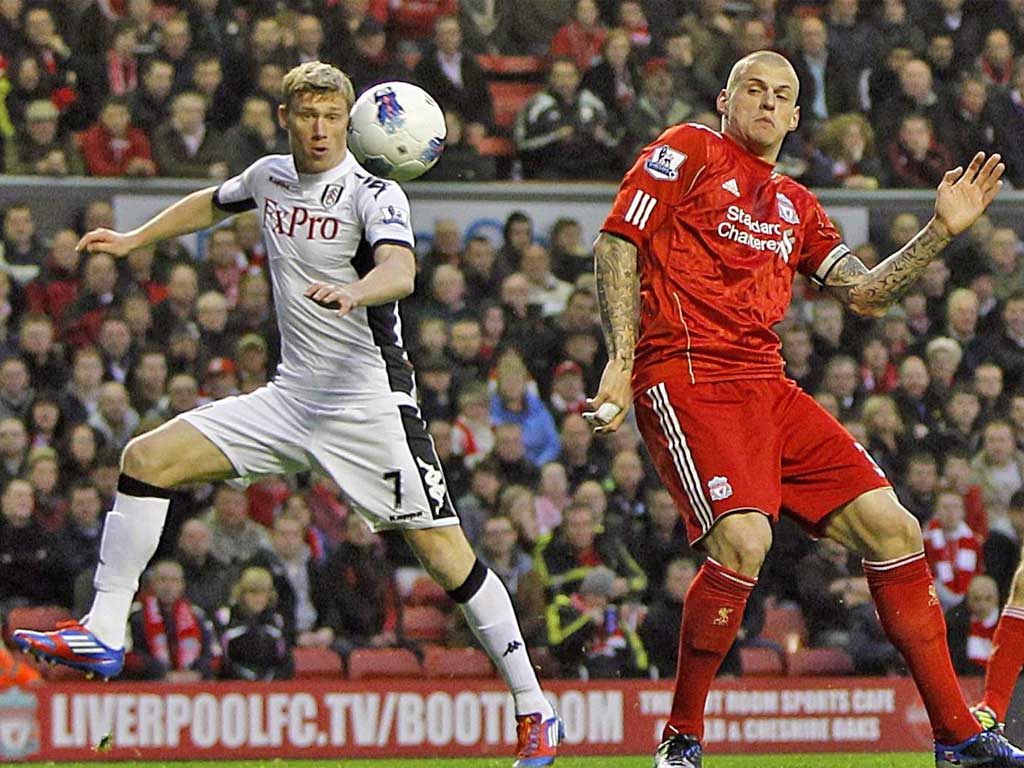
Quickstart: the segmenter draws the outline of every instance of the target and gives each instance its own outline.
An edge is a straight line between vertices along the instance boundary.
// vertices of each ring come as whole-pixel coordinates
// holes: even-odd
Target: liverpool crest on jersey
[[[781,193],[777,193],[777,199],[779,214],[782,219],[786,222],[793,225],[799,224],[799,218],[795,207],[788,197]]]

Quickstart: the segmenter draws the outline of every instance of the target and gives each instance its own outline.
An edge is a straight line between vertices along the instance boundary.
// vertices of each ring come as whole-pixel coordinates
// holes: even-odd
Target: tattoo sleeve
[[[852,255],[847,255],[836,264],[826,278],[825,283],[832,293],[857,314],[879,317],[915,283],[927,265],[953,239],[943,226],[931,222],[902,248],[869,270],[859,259]]]
[[[596,283],[604,335],[610,360],[619,360],[626,367],[632,367],[636,340],[639,309],[639,283],[637,267],[637,247],[626,240],[602,231],[594,245]]]

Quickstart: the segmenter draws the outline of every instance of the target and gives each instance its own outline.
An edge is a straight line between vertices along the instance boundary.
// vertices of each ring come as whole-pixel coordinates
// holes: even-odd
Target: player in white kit
[[[183,198],[139,228],[123,234],[101,228],[85,234],[78,248],[119,256],[164,239],[204,229],[235,213],[256,210],[261,220],[282,344],[281,361],[273,382],[249,394],[225,398],[195,409],[130,442],[124,451],[116,501],[106,520],[95,579],[96,596],[88,616],[51,632],[15,631],[15,642],[38,656],[108,678],[122,671],[126,622],[139,577],[157,548],[173,487],[190,483],[291,473],[316,467],[330,474],[374,530],[400,529],[428,572],[458,602],[475,634],[501,672],[515,699],[519,740],[516,767],[550,765],[555,759],[562,724],[539,688],[508,593],[497,576],[478,560],[464,535],[446,488],[442,468],[417,405],[412,367],[403,348],[397,301],[412,293],[416,269],[408,199],[398,184],[374,177],[362,169],[346,148],[347,115],[354,99],[351,83],[338,68],[312,61],[294,68],[284,79],[279,119],[289,135],[291,154],[263,157],[236,177]]]

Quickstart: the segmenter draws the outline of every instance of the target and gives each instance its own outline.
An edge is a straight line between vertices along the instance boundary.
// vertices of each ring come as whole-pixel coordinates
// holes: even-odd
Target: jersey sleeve
[[[258,161],[240,174],[226,180],[219,185],[214,194],[213,203],[216,208],[227,213],[236,214],[257,208],[257,203],[255,198],[253,178]]]
[[[628,240],[639,248],[645,248],[652,234],[666,218],[671,208],[679,204],[691,192],[708,161],[709,143],[715,132],[699,126],[689,124],[671,128],[644,149],[624,178],[611,210],[601,229]]]
[[[843,241],[842,236],[818,201],[812,197],[801,217],[804,228],[804,237],[798,270],[820,288],[824,286],[829,273],[835,266],[850,250]]]
[[[404,190],[396,183],[374,179],[361,181],[356,196],[356,210],[364,230],[366,239],[372,247],[386,243],[392,243],[414,248],[415,240],[411,222],[410,206]]]

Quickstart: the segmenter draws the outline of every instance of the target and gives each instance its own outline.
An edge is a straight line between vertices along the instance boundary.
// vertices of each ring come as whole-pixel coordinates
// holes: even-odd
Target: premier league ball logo
[[[404,126],[405,118],[405,111],[399,102],[394,90],[390,86],[379,90],[374,93],[374,99],[377,106],[377,120],[387,133],[394,133]]]

